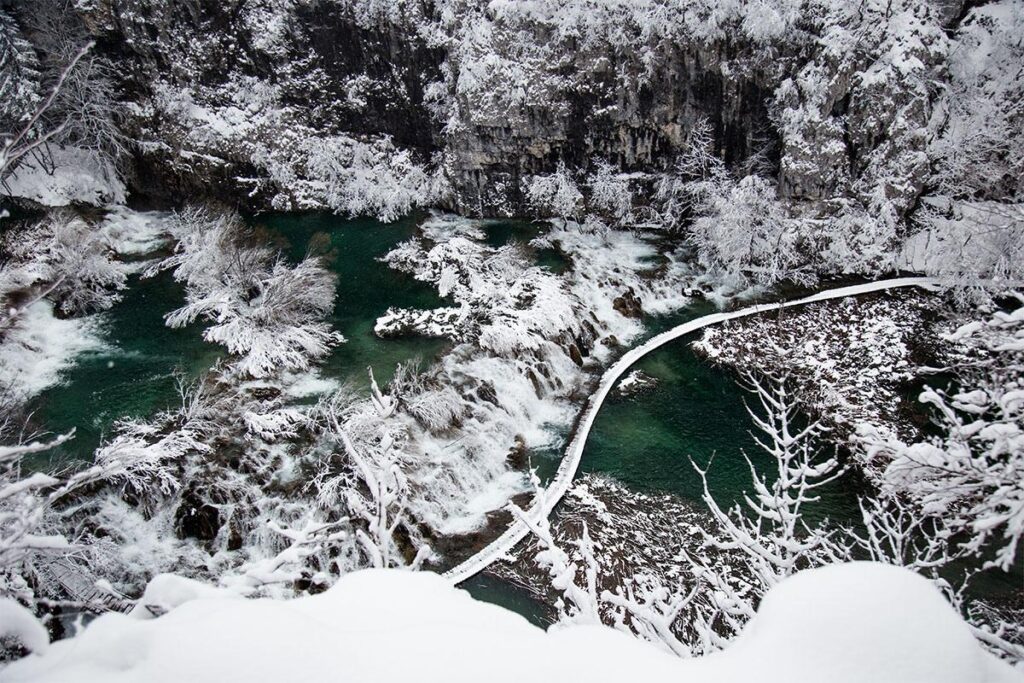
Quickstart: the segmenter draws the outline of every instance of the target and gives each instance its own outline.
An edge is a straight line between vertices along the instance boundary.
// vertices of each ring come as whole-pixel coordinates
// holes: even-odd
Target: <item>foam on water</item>
[[[80,354],[105,350],[107,346],[103,338],[103,316],[96,315],[72,319],[60,319],[55,316],[52,303],[44,300],[33,303],[21,313],[12,330],[8,332],[0,346],[0,387],[8,387],[21,398],[30,398],[61,381],[62,373],[71,367]]]

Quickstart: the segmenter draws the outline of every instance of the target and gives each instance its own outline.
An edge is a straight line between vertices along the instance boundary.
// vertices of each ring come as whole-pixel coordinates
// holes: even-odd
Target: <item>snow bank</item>
[[[622,633],[598,626],[574,626],[543,632],[509,610],[475,601],[434,574],[371,570],[349,574],[324,594],[288,601],[198,598],[160,618],[143,621],[112,612],[97,619],[75,638],[52,644],[46,653],[19,660],[0,674],[3,681],[73,681],[77,683],[270,681],[489,681],[559,680],[616,681],[810,682],[995,683],[1019,681],[1023,678],[976,645],[966,626],[927,581],[905,570],[881,565],[857,563],[808,571],[787,580],[766,597],[759,614],[734,646],[720,654],[697,660],[678,660]]]
[[[0,599],[0,641],[12,641],[32,652],[41,653],[45,651],[49,645],[49,637],[46,630],[29,610],[11,599]]]
[[[45,206],[64,206],[74,203],[102,206],[125,203],[126,197],[126,187],[117,177],[116,172],[99,154],[91,150],[54,146],[52,150],[54,169],[50,172],[42,167],[33,159],[23,162],[6,181],[9,196],[27,199]]]
[[[897,258],[896,267],[929,274],[960,285],[974,285],[987,278],[1012,285],[1021,279],[1021,263],[1024,258],[1024,242],[1021,238],[1021,227],[1024,223],[1024,204],[1015,204],[991,202],[949,202],[941,198],[925,198],[923,203],[926,208],[926,228],[909,237]]]
[[[932,683],[1022,681],[1024,677],[982,649],[969,629],[931,583],[908,570],[884,564],[862,562],[824,567],[796,574],[769,592],[740,637],[724,652],[694,663],[697,672],[708,672],[715,681],[827,681],[837,683],[861,681],[874,683],[927,681]]]

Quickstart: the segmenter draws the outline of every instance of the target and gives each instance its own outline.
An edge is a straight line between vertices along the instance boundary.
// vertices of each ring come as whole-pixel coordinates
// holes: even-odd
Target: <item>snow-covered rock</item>
[[[654,386],[657,384],[657,380],[639,370],[634,370],[619,382],[616,388],[619,394],[625,396],[634,395]]]

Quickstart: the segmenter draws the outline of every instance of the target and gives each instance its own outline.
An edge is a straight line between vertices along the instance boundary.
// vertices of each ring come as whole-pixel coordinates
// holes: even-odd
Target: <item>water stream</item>
[[[221,347],[203,342],[201,322],[176,331],[165,326],[163,316],[183,304],[183,288],[166,272],[152,278],[131,277],[124,299],[102,315],[105,348],[84,354],[62,376],[61,383],[39,394],[33,403],[36,423],[57,434],[76,427],[76,436],[53,457],[88,459],[118,418],[144,417],[177,402],[176,373],[192,378],[209,368],[223,353]],[[374,321],[391,306],[432,307],[444,304],[432,287],[392,270],[377,260],[400,242],[414,236],[418,222],[414,216],[388,225],[369,219],[346,220],[330,214],[285,214],[261,216],[249,222],[266,229],[293,261],[303,258],[314,235],[321,233],[329,237],[330,268],[338,273],[337,300],[330,323],[347,338],[347,343],[338,346],[321,366],[320,376],[340,382],[351,381],[363,387],[367,382],[366,367],[372,366],[381,384],[390,378],[397,363],[419,358],[427,365],[447,347],[446,341],[426,338],[380,339],[373,334]]]
[[[598,415],[581,463],[582,471],[610,475],[633,489],[672,493],[703,508],[701,481],[689,458],[703,467],[714,457],[708,480],[716,498],[724,507],[739,499],[750,486],[750,473],[741,454],[747,453],[759,471],[770,473],[772,464],[752,440],[753,425],[743,405],[747,395],[729,372],[703,361],[692,349],[690,336],[658,348],[635,366],[656,380],[655,386],[632,396],[611,395]],[[105,348],[81,356],[63,376],[62,383],[35,397],[35,421],[54,433],[77,427],[77,437],[63,447],[57,458],[88,459],[118,418],[146,416],[176,403],[176,372],[192,378],[211,366],[223,350],[202,340],[200,323],[177,331],[164,326],[163,315],[183,303],[183,290],[167,272],[146,280],[133,275],[123,300],[103,315]],[[373,334],[374,321],[390,306],[430,308],[446,304],[431,287],[389,268],[378,259],[403,240],[414,237],[421,215],[385,225],[370,219],[346,220],[330,214],[263,215],[249,220],[281,245],[289,259],[300,260],[313,242],[324,246],[326,234],[330,267],[338,274],[337,301],[330,323],[348,339],[321,364],[320,377],[366,386],[366,368],[371,365],[379,382],[387,382],[397,363],[419,358],[427,365],[446,349],[447,341],[422,338],[383,340]],[[463,585],[478,598],[506,606],[538,624],[548,623],[552,612],[523,589],[482,574]],[[858,488],[853,478],[845,478],[822,492],[822,502],[807,512],[814,520],[826,515],[843,522],[855,518]],[[498,246],[513,241],[526,243],[543,228],[534,223],[495,221],[484,224],[489,245]],[[711,311],[713,306],[703,301],[673,315],[648,320],[649,336]],[[533,463],[545,478],[556,470],[561,448],[532,454]],[[555,250],[534,250],[536,262],[559,273],[569,265]]]

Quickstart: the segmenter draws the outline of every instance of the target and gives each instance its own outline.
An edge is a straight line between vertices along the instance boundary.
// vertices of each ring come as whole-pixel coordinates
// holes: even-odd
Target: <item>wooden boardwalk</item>
[[[590,431],[603,402],[623,374],[646,354],[669,342],[708,326],[765,312],[770,312],[814,302],[847,297],[899,288],[913,287],[934,288],[939,284],[932,278],[909,277],[885,280],[823,291],[801,299],[786,302],[754,305],[734,311],[709,314],[684,323],[652,338],[640,346],[628,352],[603,373],[597,390],[589,399],[583,415],[563,457],[556,475],[547,488],[544,500],[530,508],[526,514],[530,520],[539,520],[549,515],[569,489],[576,475]],[[506,531],[479,552],[443,574],[452,584],[459,584],[474,576],[505,556],[530,533],[524,521],[516,520]]]
[[[102,590],[96,586],[95,580],[88,575],[80,566],[66,559],[60,558],[37,563],[35,572],[39,581],[45,581],[50,588],[59,587],[66,595],[69,600],[91,611],[99,613],[108,611],[127,612],[135,606],[134,601],[117,594]]]

